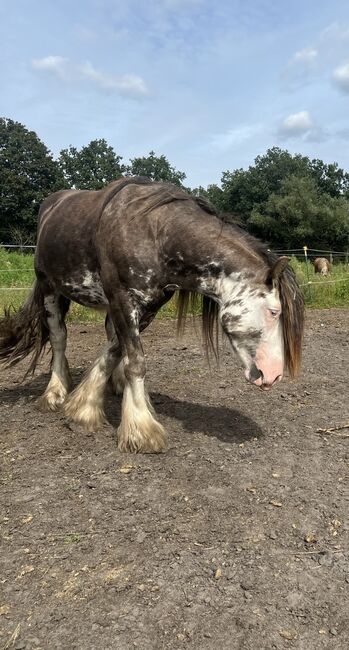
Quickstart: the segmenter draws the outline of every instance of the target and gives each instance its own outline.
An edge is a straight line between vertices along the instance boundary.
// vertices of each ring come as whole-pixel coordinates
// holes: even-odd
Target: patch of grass
[[[12,252],[8,252],[0,247],[0,286],[13,287],[29,287],[34,283],[35,275],[33,266],[34,260],[34,256],[31,254],[23,254]]]
[[[72,303],[69,311],[67,321],[70,322],[87,322],[104,323],[105,317],[105,311],[91,309],[84,307],[76,303]]]
[[[82,537],[83,536],[79,533],[67,533],[64,538],[64,543],[69,544],[78,543],[81,541]]]
[[[336,263],[329,277],[325,278],[315,273],[312,264],[292,258],[291,262],[303,291],[307,307],[314,308],[349,307],[349,266],[344,263]],[[11,305],[16,309],[22,305],[35,279],[33,267],[34,258],[33,254],[23,254],[6,251],[0,248],[0,312],[6,306]],[[100,323],[104,322],[105,315],[103,311],[98,311],[86,308],[74,303],[69,312],[68,321],[79,322],[93,322]],[[171,300],[159,311],[158,318],[174,318],[176,313],[175,301]]]
[[[324,277],[319,274],[315,274],[313,265],[310,262],[306,263],[295,258],[291,258],[291,264],[295,271],[305,297],[305,303],[307,307],[314,308],[349,307],[349,266],[344,263],[336,263],[333,267],[331,273],[328,277]]]

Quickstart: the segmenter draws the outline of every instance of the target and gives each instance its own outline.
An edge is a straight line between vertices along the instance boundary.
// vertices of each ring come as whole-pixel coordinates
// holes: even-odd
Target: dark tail
[[[10,307],[6,309],[3,316],[0,320],[0,363],[4,363],[8,366],[12,366],[21,361],[29,355],[32,355],[31,362],[25,376],[34,372],[35,369],[45,345],[49,338],[49,331],[46,318],[43,293],[38,283],[36,282],[28,298],[22,307],[16,311]]]

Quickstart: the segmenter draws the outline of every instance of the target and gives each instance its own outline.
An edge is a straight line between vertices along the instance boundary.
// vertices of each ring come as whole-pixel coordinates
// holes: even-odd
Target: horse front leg
[[[155,418],[153,414],[148,395],[145,388],[145,366],[144,355],[140,348],[128,351],[128,355],[124,365],[125,379],[125,384],[122,405],[122,419],[117,431],[118,441],[118,448],[123,451],[146,453],[159,453],[165,449],[167,441],[167,437],[163,427]]]
[[[121,422],[117,430],[118,448],[123,452],[158,453],[166,449],[167,437],[163,427],[156,419],[145,385],[146,365],[139,334],[139,322],[135,319],[134,310],[125,313],[125,304],[121,318],[119,309],[112,311],[113,321],[123,353],[122,357],[125,384],[123,394]]]

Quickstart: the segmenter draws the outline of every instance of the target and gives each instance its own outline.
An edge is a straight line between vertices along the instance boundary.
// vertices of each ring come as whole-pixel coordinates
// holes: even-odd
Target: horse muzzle
[[[257,367],[255,363],[252,363],[250,369],[245,372],[245,376],[248,381],[253,384],[257,386],[263,390],[270,390],[274,383],[282,379],[282,375],[278,375],[274,377],[270,378],[265,378],[263,372]]]

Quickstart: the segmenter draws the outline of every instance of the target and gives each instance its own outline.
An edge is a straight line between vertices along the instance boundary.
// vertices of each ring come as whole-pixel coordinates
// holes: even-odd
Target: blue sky
[[[79,148],[95,138],[105,138],[124,159],[148,154],[151,149],[167,156],[171,164],[187,174],[187,184],[193,187],[220,181],[222,171],[249,166],[255,157],[274,145],[331,162],[336,161],[349,172],[349,2],[342,0],[296,0],[292,2],[264,0],[85,0],[82,4],[67,0],[0,0],[0,115],[19,121],[38,134],[55,156],[65,147],[73,145]]]

